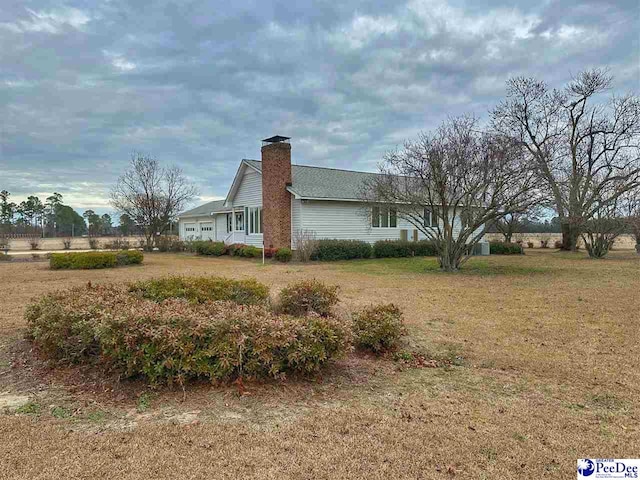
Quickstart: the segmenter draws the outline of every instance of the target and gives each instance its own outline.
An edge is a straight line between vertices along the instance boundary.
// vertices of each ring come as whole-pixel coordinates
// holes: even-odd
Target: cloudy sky
[[[179,164],[198,186],[202,200],[224,197],[240,158],[260,158],[260,139],[276,134],[292,136],[293,162],[373,171],[385,151],[452,115],[468,112],[486,118],[488,110],[504,95],[504,81],[511,76],[532,74],[557,87],[585,67],[607,66],[615,77],[613,93],[640,90],[640,9],[638,1],[528,1],[399,0],[378,2],[360,0],[294,1],[221,1],[107,0],[103,1],[1,0],[0,17],[0,189],[8,189],[17,201],[29,194],[47,195],[58,190],[74,208],[109,211],[108,191],[134,151],[147,152],[167,164]]]

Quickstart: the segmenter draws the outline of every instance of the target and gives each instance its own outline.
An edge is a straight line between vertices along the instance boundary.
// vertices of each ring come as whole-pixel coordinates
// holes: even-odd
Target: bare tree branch
[[[156,159],[135,152],[131,158],[130,168],[120,177],[111,192],[111,204],[120,213],[129,217],[138,225],[144,229],[147,249],[152,249],[154,244],[154,237],[165,232],[186,204],[197,195],[196,189],[186,178],[178,167],[163,168]]]

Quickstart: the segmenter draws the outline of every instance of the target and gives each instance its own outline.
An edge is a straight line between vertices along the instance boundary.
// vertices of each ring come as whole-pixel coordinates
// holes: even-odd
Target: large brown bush
[[[73,362],[93,362],[117,369],[127,376],[141,375],[153,382],[181,383],[192,378],[207,378],[213,380],[227,380],[239,377],[280,377],[292,372],[313,373],[330,360],[342,354],[348,348],[350,332],[342,322],[334,318],[311,315],[302,318],[275,314],[263,306],[238,304],[233,302],[190,302],[182,298],[171,298],[158,302],[129,291],[128,287],[99,286],[78,288],[45,296],[28,308],[26,316],[29,327],[29,335],[42,354],[48,358]]]

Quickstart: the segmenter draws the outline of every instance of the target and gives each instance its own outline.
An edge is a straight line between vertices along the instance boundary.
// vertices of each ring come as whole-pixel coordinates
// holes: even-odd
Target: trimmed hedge
[[[505,255],[524,254],[524,251],[521,245],[516,243],[502,242],[490,242],[490,254],[499,255]]]
[[[269,291],[267,286],[253,279],[241,280],[236,280],[219,277],[191,277],[174,276],[136,282],[129,285],[129,291],[136,293],[145,298],[158,302],[173,298],[181,298],[196,303],[203,303],[207,301],[232,301],[238,304],[246,305],[266,303],[269,296]]]
[[[227,248],[224,242],[217,242],[202,240],[192,241],[189,248],[197,254],[199,255],[212,256],[221,256],[227,254]]]
[[[142,252],[135,250],[129,250],[125,251],[121,251],[116,254],[116,258],[118,266],[122,265],[141,264],[144,257]]]
[[[378,352],[394,349],[397,345],[400,339],[406,332],[403,321],[401,310],[393,304],[382,304],[368,307],[354,314],[353,331],[356,344],[362,348]]]
[[[50,269],[94,269],[113,268],[118,266],[143,263],[143,254],[138,251],[122,251],[120,252],[85,252],[63,253],[54,253],[50,255]]]
[[[338,287],[333,285],[328,285],[316,280],[307,280],[291,284],[281,290],[278,299],[278,309],[283,313],[296,316],[306,315],[311,313],[323,316],[330,316],[333,307],[337,304],[339,299],[337,295]]]
[[[364,241],[355,240],[322,239],[317,241],[317,245],[311,256],[311,260],[330,261],[344,260],[364,258],[370,258],[372,255],[372,248],[370,244]]]
[[[289,262],[292,258],[292,250],[286,247],[283,247],[276,250],[274,255],[275,259],[281,262],[285,263]]]
[[[373,249],[374,256],[378,258],[396,257],[427,256],[437,256],[437,252],[434,242],[427,240],[414,241],[392,240],[383,240],[375,242]]]
[[[159,303],[135,295],[123,288],[112,286],[95,286],[79,288],[47,295],[27,308],[28,334],[40,353],[50,358],[70,362],[93,363],[118,370],[125,376],[143,376],[153,383],[183,383],[192,378],[206,378],[212,380],[229,380],[240,377],[282,377],[291,372],[309,373],[316,371],[329,361],[343,354],[349,345],[351,331],[336,318],[313,316],[299,318],[277,315],[260,306],[244,306],[229,302],[188,303],[183,299],[171,298]]]

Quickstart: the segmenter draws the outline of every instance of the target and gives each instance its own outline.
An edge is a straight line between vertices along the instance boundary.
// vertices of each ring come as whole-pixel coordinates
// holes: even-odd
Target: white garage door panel
[[[200,224],[201,238],[205,240],[214,240],[215,238],[215,234],[214,223],[212,222],[204,222]]]

